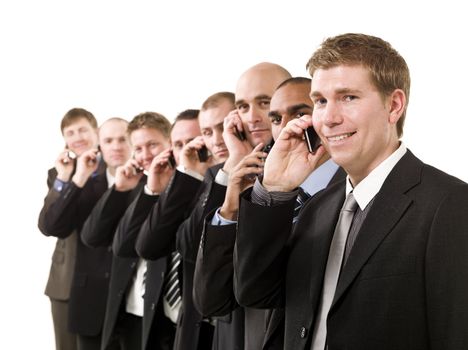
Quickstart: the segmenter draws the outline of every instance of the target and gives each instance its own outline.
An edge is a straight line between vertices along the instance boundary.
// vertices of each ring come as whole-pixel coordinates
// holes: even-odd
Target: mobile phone
[[[242,141],[246,140],[246,136],[244,131],[240,131],[235,125],[235,134],[237,138],[241,141]]]
[[[91,165],[97,163],[99,163],[101,158],[101,152],[100,145],[97,145],[97,151],[95,152],[96,158],[89,160],[89,164]]]
[[[274,144],[274,140],[271,141],[271,142],[262,148],[262,152],[269,153]]]
[[[204,145],[203,147],[198,150],[197,151],[198,157],[200,162],[205,162],[207,161],[209,156],[208,154],[208,150],[206,146]]]
[[[319,146],[321,145],[321,141],[316,132],[314,128],[311,126],[304,130],[304,135],[307,146],[310,153],[315,153]]]
[[[139,166],[136,166],[132,164],[132,166],[137,174],[140,173],[142,173],[144,170],[144,168],[138,165]],[[135,159],[135,155],[133,151],[132,154],[132,159]]]
[[[77,157],[77,156],[73,151],[69,150],[67,150],[66,154],[66,158],[62,159],[62,163],[64,164],[68,164],[71,161],[75,160]]]
[[[176,167],[176,162],[173,152],[171,151],[169,155],[168,162],[170,168],[173,169]]]

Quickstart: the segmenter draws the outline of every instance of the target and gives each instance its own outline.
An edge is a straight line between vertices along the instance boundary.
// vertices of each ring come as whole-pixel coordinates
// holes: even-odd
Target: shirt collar
[[[399,148],[394,152],[367,175],[357,186],[353,188],[349,176],[347,176],[346,187],[346,195],[353,191],[353,194],[361,210],[364,210],[369,203],[380,190],[384,182],[394,167],[407,151],[406,147],[401,141]]]
[[[106,176],[108,187],[108,188],[112,187],[115,182],[115,178],[110,172],[108,168],[106,168]]]

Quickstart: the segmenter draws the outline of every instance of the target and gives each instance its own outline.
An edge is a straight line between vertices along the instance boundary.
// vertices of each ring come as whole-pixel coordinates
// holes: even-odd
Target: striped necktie
[[[171,254],[171,260],[169,266],[169,271],[166,276],[165,283],[164,296],[170,307],[173,308],[179,304],[181,300],[181,294],[179,278],[178,273],[178,268],[181,262],[181,256],[179,252],[176,251]]]

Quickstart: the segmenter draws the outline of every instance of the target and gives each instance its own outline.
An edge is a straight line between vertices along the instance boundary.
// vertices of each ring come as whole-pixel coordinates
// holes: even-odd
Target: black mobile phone
[[[176,168],[176,162],[173,152],[171,151],[169,155],[168,162],[170,168],[172,169]]]
[[[314,128],[311,126],[304,130],[304,135],[307,146],[310,153],[315,153],[321,143],[321,141],[316,132]]]
[[[240,131],[236,126],[235,128],[235,134],[237,138],[241,141],[242,141],[246,140],[246,136],[244,131]]]
[[[197,151],[198,157],[200,162],[205,162],[207,161],[209,156],[207,147],[205,146],[204,146],[198,150]]]

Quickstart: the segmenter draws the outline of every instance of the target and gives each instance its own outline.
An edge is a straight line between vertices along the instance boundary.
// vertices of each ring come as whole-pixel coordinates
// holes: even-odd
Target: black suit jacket
[[[155,204],[159,201],[159,196],[153,196],[145,194],[142,187],[136,197],[125,212],[117,227],[113,241],[113,250],[115,255],[121,258],[128,258],[139,259],[135,249],[136,238],[144,221]],[[147,267],[145,285],[144,304],[142,349],[146,349],[152,330],[153,321],[156,315],[160,320],[165,317],[162,305],[162,294],[167,266],[167,256],[160,257],[162,258],[147,261]],[[165,335],[157,331],[162,325],[155,324],[155,334],[160,334],[161,337]],[[161,314],[155,315],[156,311]],[[159,342],[156,338],[154,342]]]
[[[153,259],[169,253],[176,247],[182,256],[183,273],[182,294],[183,302],[178,324],[174,349],[197,349],[200,322],[202,322],[203,316],[197,312],[193,305],[192,297],[194,266],[202,229],[204,216],[213,208],[219,206],[224,199],[225,187],[214,182],[215,176],[223,164],[219,164],[207,170],[203,183],[186,174],[176,172],[172,182],[168,188],[161,196],[159,201],[142,227],[137,242],[137,249],[142,257]],[[233,317],[229,315],[223,318],[218,319],[213,340],[213,349],[237,349],[236,335],[233,335],[232,328]]]
[[[130,236],[135,236],[135,229],[139,229],[136,221],[146,217],[147,212],[142,214],[140,210],[147,210],[157,201],[158,197],[144,195],[143,188],[146,181],[145,176],[134,190],[123,192],[116,191],[114,187],[108,189],[96,205],[83,228],[83,241],[90,246],[106,246],[112,244],[116,236],[125,237],[127,231]],[[109,344],[120,313],[126,301],[126,296],[135,274],[139,258],[135,255],[123,257],[114,255],[111,274],[102,341],[102,348],[106,348]],[[147,282],[144,301],[143,331],[142,338],[142,349],[145,349],[150,336],[151,328],[158,301],[166,267],[166,261],[162,259],[160,261],[148,262],[147,271]]]
[[[237,225],[210,225],[215,211],[205,217],[205,224],[197,258],[194,281],[194,302],[197,309],[204,315],[209,316],[224,315],[234,310],[239,306],[234,294],[234,280],[233,255],[236,238]],[[258,335],[263,337],[263,344],[262,349],[282,349],[283,345],[284,311],[281,307],[257,311],[264,313],[263,320],[264,325],[259,325],[256,329],[263,329],[264,333]],[[328,187],[344,179],[346,175],[342,168],[339,168],[333,176]]]
[[[423,163],[408,151],[391,172],[376,196],[358,235],[346,264],[342,270],[327,322],[327,335],[328,349],[389,349],[428,349],[447,350],[468,348],[468,233],[468,184]],[[293,201],[273,207],[261,207],[243,199],[241,204],[237,246],[239,251],[236,269],[238,300],[245,305],[261,307],[286,305],[285,349],[309,349],[311,337],[321,293],[324,272],[331,240],[345,193],[343,182],[313,197],[303,209],[297,222],[291,244],[287,246],[292,215]]]
[[[69,315],[68,326],[70,331],[85,336],[95,336],[101,333],[104,317],[112,258],[111,250],[107,247],[97,248],[90,248],[86,246],[78,239],[76,243],[76,259],[69,300]],[[64,239],[70,236],[74,230],[80,233],[84,222],[97,201],[107,188],[107,182],[104,167],[100,166],[98,174],[89,178],[83,188],[79,188],[71,181],[66,188],[61,191],[59,196],[40,215],[41,230],[44,234]]]

